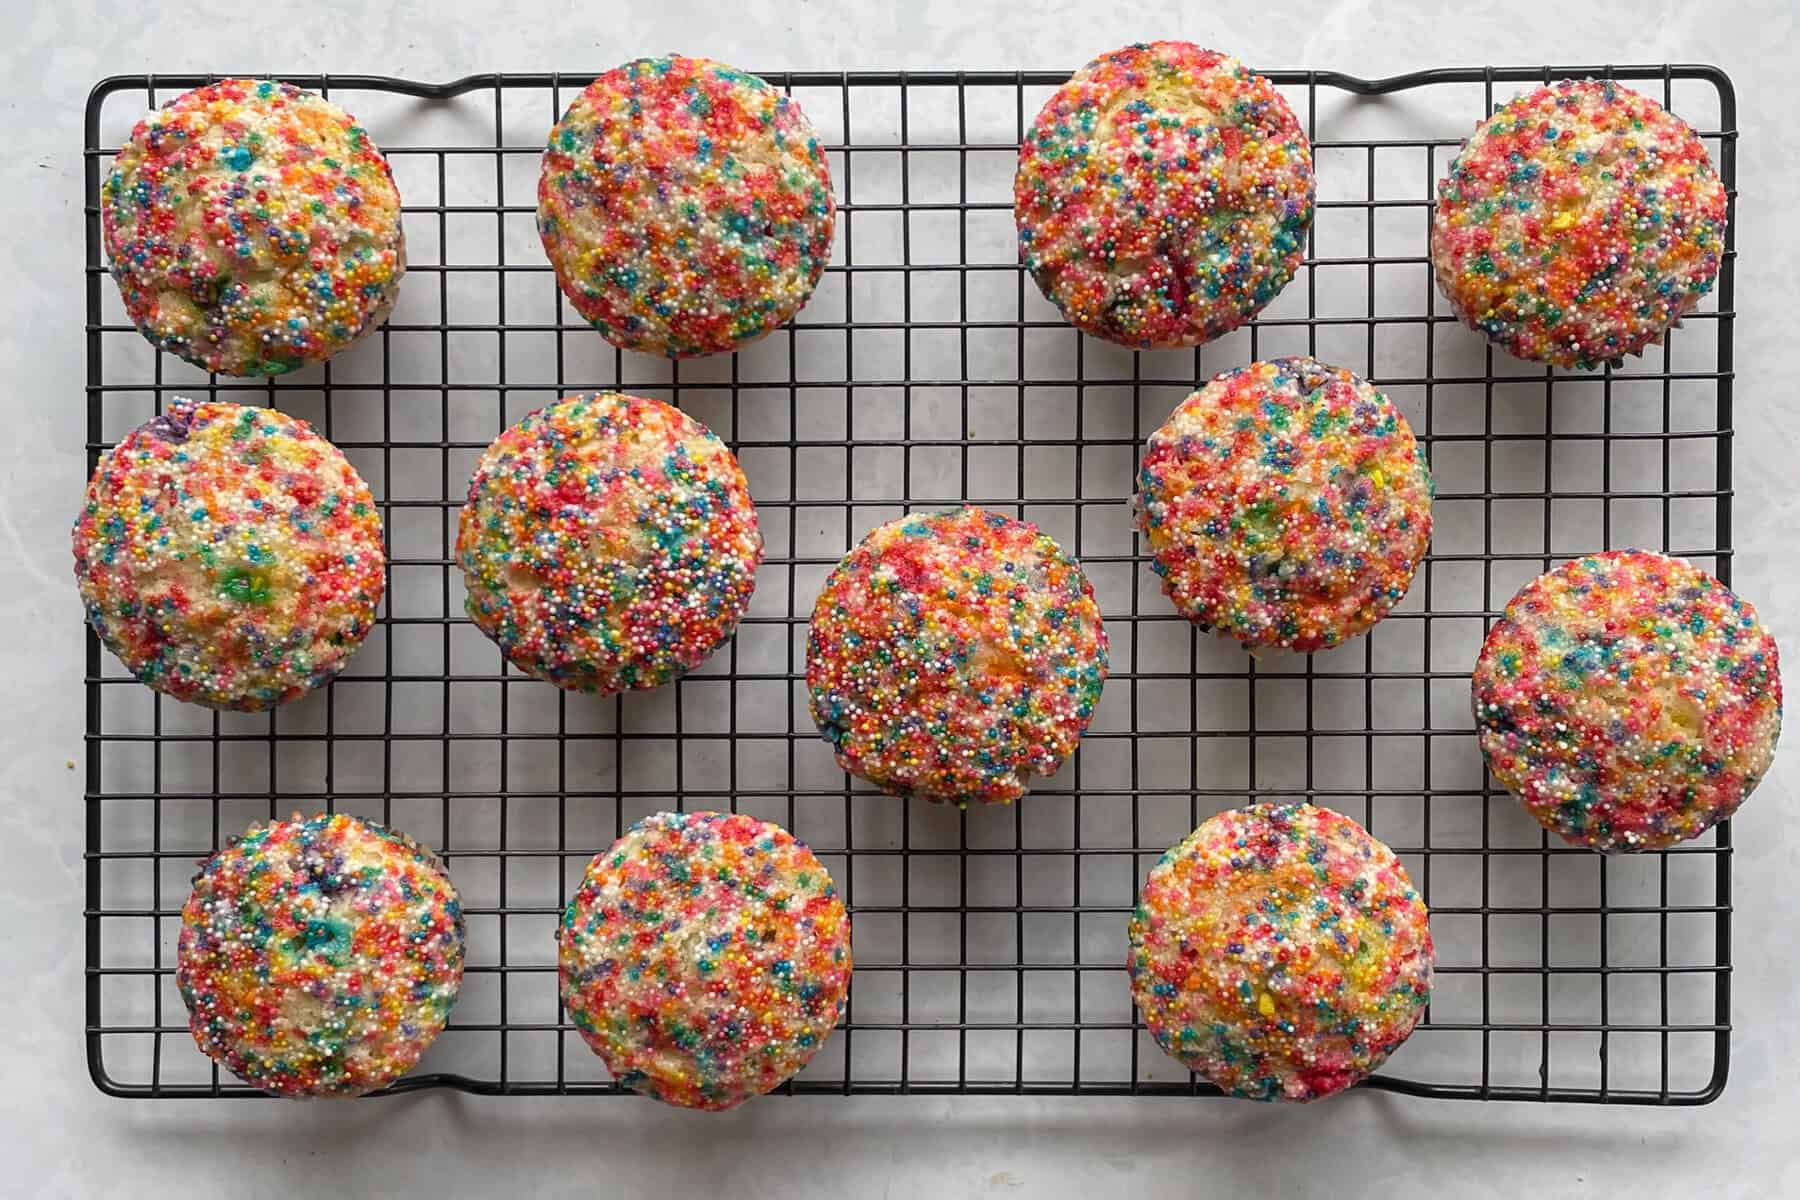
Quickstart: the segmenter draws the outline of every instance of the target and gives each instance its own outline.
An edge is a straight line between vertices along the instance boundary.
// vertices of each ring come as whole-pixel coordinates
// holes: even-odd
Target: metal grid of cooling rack
[[[1062,72],[768,73],[803,105],[827,146],[841,210],[835,254],[813,301],[791,326],[734,356],[673,364],[613,352],[564,305],[537,243],[531,217],[543,134],[588,76],[482,75],[439,86],[372,77],[290,77],[354,111],[392,159],[404,199],[411,271],[388,326],[327,366],[271,382],[211,378],[149,348],[126,321],[102,264],[97,193],[113,152],[141,112],[213,76],[137,76],[98,84],[85,114],[89,459],[179,393],[274,404],[311,420],[351,456],[382,502],[391,557],[381,626],[333,686],[269,715],[216,714],[163,700],[130,680],[90,636],[86,654],[86,1047],[100,1089],[131,1097],[252,1095],[194,1049],[172,976],[179,913],[196,860],[254,820],[330,806],[391,822],[441,850],[467,905],[469,975],[449,1028],[398,1091],[434,1087],[517,1094],[617,1092],[557,1006],[552,932],[559,906],[590,857],[637,817],[663,807],[733,807],[783,822],[820,852],[852,909],[857,967],[846,1022],[790,1091],[877,1093],[1205,1094],[1212,1090],[1158,1051],[1135,1019],[1124,970],[1124,928],[1139,881],[1160,852],[1208,814],[1255,797],[1304,796],[1349,812],[1397,849],[1432,906],[1439,982],[1426,1022],[1369,1086],[1430,1097],[1694,1104],[1717,1096],[1728,1069],[1730,829],[1665,853],[1606,859],[1554,843],[1484,774],[1467,710],[1467,674],[1486,628],[1519,584],[1558,560],[1607,546],[1649,546],[1688,556],[1730,581],[1732,233],[1716,292],[1662,350],[1596,374],[1552,372],[1495,355],[1435,297],[1425,253],[1433,187],[1469,127],[1522,86],[1571,75],[1635,81],[1697,127],[1732,189],[1736,123],[1729,79],[1710,66],[1439,69],[1373,82],[1329,72],[1271,72],[1315,140],[1320,202],[1303,274],[1250,327],[1195,351],[1134,354],[1078,336],[1041,300],[1016,263],[1010,179],[1022,131]],[[517,674],[463,618],[451,555],[457,509],[477,454],[504,425],[563,392],[617,386],[679,402],[730,441],[751,478],[769,553],[736,643],[678,686],[607,700],[567,695]],[[838,771],[804,711],[804,627],[816,589],[842,552],[879,521],[968,499],[1034,519],[1085,562],[1108,620],[1115,667],[1093,727],[1075,759],[1014,807],[962,812],[873,795]],[[1369,636],[1326,654],[1250,658],[1175,617],[1134,541],[1127,504],[1140,442],[1199,380],[1256,358],[1306,351],[1373,377],[1407,411],[1439,483],[1433,550],[1408,599]]]

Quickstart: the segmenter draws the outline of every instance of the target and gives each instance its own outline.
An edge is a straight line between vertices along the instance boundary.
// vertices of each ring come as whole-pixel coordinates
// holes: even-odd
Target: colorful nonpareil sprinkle
[[[1479,125],[1440,182],[1432,233],[1432,257],[1438,284],[1462,320],[1517,357],[1564,367],[1592,368],[1661,342],[1664,334],[1710,290],[1723,259],[1727,195],[1701,140],[1689,126],[1652,100],[1612,82],[1564,80],[1517,98]]]
[[[522,671],[565,688],[602,694],[661,685],[700,664],[732,635],[753,591],[763,543],[745,477],[730,450],[704,425],[662,401],[612,393],[570,397],[531,414],[504,432],[482,457],[461,513],[457,551],[468,589],[466,612]]]
[[[105,246],[129,316],[152,343],[205,369],[229,375],[278,375],[327,358],[386,319],[406,265],[399,198],[388,164],[366,132],[347,113],[314,93],[273,81],[229,79],[184,94],[138,123],[100,191]]]
[[[1295,275],[1315,210],[1311,145],[1289,107],[1271,83],[1226,55],[1180,41],[1128,46],[1093,60],[1055,93],[1038,115],[1022,145],[1014,192],[1021,258],[1043,292],[1076,327],[1096,336],[1135,348],[1190,347],[1235,329],[1273,299]]]
[[[444,1026],[462,985],[465,923],[456,891],[435,856],[401,833],[347,814],[296,816],[253,829],[204,862],[183,910],[176,976],[194,1038],[206,1054],[248,1084],[287,1097],[351,1097],[382,1088],[412,1069]]]
[[[1521,588],[1487,637],[1472,679],[1473,708],[1481,747],[1494,776],[1546,827],[1571,842],[1607,852],[1658,849],[1693,838],[1736,811],[1770,766],[1780,729],[1782,692],[1777,646],[1750,605],[1710,575],[1681,560],[1646,551],[1614,551],[1570,561]]]
[[[1073,751],[1093,715],[1107,674],[1107,639],[1092,588],[1079,565],[1033,525],[969,506],[949,513],[912,515],[878,527],[847,555],[827,581],[812,614],[806,661],[811,713],[844,769],[894,794],[956,803],[1013,801],[1025,793],[1031,775],[1050,775]]]
[[[583,1038],[623,1084],[675,1106],[722,1111],[779,1086],[801,1070],[823,1044],[843,1014],[852,968],[850,920],[828,874],[809,849],[781,827],[743,814],[660,813],[643,820],[593,861],[564,912],[558,935],[561,997]]]
[[[761,79],[709,60],[673,57],[637,60],[603,74],[578,96],[550,134],[539,185],[538,224],[545,249],[569,302],[611,342],[618,347],[677,358],[733,350],[786,322],[806,303],[830,255],[835,210],[826,158],[800,106]]]
[[[1129,927],[1129,968],[1136,1005],[1160,1047],[1229,1094],[1265,1101],[1310,1101],[1345,1090],[1379,1067],[1412,1032],[1430,999],[1434,951],[1425,906],[1393,852],[1346,816],[1305,803],[1268,802],[1214,815],[1166,854],[1149,874]]]
[[[368,488],[341,452],[300,420],[274,410],[176,398],[168,411],[135,429],[101,459],[88,485],[85,505],[73,528],[75,574],[91,627],[134,675],[159,692],[214,708],[258,711],[297,697],[335,677],[372,628],[385,580],[381,520]]]
[[[1302,357],[1254,363],[1216,377],[1182,403],[1148,442],[1138,476],[1137,517],[1169,596],[1188,619],[1254,648],[1283,647],[1302,652],[1328,648],[1373,626],[1405,594],[1430,539],[1432,482],[1408,424],[1386,396],[1352,373]]]

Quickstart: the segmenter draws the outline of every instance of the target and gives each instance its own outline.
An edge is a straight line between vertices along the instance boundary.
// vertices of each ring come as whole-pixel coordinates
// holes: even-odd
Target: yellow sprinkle
[[[1275,1005],[1272,996],[1264,991],[1260,996],[1258,1007],[1260,1014],[1266,1017],[1275,1015]]]

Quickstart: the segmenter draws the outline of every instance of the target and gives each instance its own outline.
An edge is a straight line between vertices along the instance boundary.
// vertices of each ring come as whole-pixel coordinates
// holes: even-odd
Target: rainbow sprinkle
[[[808,641],[807,674],[811,712],[844,769],[894,794],[953,802],[1009,803],[1024,794],[1031,774],[1050,775],[1073,751],[1094,713],[1107,673],[1107,640],[1092,588],[1080,567],[1034,525],[968,506],[950,513],[909,516],[875,528],[833,571],[815,605]]]
[[[808,300],[830,256],[835,212],[827,161],[810,124],[797,104],[764,81],[714,61],[673,56],[633,61],[602,75],[577,97],[550,135],[539,186],[538,225],[547,255],[570,302],[609,342],[622,348],[680,358],[734,350],[788,321]]]
[[[1303,652],[1331,647],[1374,626],[1405,594],[1430,539],[1432,482],[1407,422],[1385,395],[1352,373],[1304,357],[1256,363],[1218,376],[1185,400],[1149,440],[1140,468],[1136,515],[1167,593],[1187,619],[1256,648],[1283,647]]]
[[[561,996],[580,1034],[623,1084],[674,1106],[725,1110],[779,1086],[801,1070],[821,1047],[844,1012],[852,966],[850,921],[829,875],[807,847],[779,826],[742,814],[660,813],[644,819],[592,862],[562,918],[558,936]]]
[[[293,699],[333,679],[372,628],[385,583],[381,521],[369,490],[342,453],[300,420],[274,410],[176,398],[167,412],[138,427],[102,458],[88,484],[85,506],[72,531],[75,574],[91,627],[134,675],[157,691],[209,707],[255,711]]]
[[[347,113],[314,93],[273,81],[229,79],[184,94],[138,123],[100,191],[104,241],[128,314],[152,343],[207,370],[230,375],[279,375],[328,358],[380,323],[391,310],[405,263],[400,201],[388,164],[366,132]]]
[[[461,513],[456,552],[468,585],[467,614],[522,671],[565,688],[603,694],[662,685],[696,666],[729,639],[751,597],[763,543],[745,477],[728,448],[702,423],[661,401],[613,393],[570,396],[528,416],[501,435],[482,457]]]
[[[347,814],[296,816],[251,830],[203,862],[182,913],[176,980],[190,1014],[190,1028],[201,1050],[240,1079],[266,1091],[288,1097],[351,1097],[382,1088],[412,1069],[446,1023],[462,983],[465,926],[457,894],[436,857],[403,834]]]
[[[1433,947],[1426,908],[1394,853],[1346,816],[1300,802],[1266,802],[1212,816],[1163,856],[1146,880],[1129,928],[1129,968],[1136,1005],[1160,1047],[1229,1094],[1263,1101],[1309,1101],[1343,1091],[1377,1069],[1412,1032],[1429,1000],[1433,974]]]
[[[1612,82],[1565,80],[1518,97],[1477,127],[1441,182],[1432,231],[1432,258],[1438,283],[1462,320],[1516,357],[1583,370],[1639,353],[1662,336],[1710,290],[1723,259],[1727,196],[1703,143],[1690,127],[1654,101]]]
[[[1311,145],[1286,102],[1271,83],[1226,55],[1179,41],[1129,46],[1094,59],[1057,91],[1039,113],[1022,145],[1014,192],[1021,258],[1043,292],[1080,330],[1128,346],[1142,349],[1193,346],[1238,328],[1277,295],[1298,269],[1314,213]]]
[[[1780,729],[1782,696],[1778,649],[1751,606],[1714,578],[1684,561],[1645,551],[1610,551],[1566,563],[1520,589],[1488,636],[1473,674],[1472,697],[1481,748],[1495,777],[1546,827],[1571,842],[1607,852],[1659,849],[1697,836],[1735,811],[1769,768]]]

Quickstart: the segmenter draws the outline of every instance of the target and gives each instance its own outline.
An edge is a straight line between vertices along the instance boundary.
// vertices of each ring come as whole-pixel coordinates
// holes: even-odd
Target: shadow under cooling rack
[[[1486,630],[1517,586],[1559,560],[1606,547],[1642,546],[1687,556],[1730,582],[1733,233],[1715,294],[1660,349],[1596,374],[1550,371],[1495,354],[1435,296],[1426,251],[1434,185],[1472,125],[1523,86],[1571,75],[1633,80],[1699,129],[1731,190],[1737,130],[1730,82],[1710,66],[1440,69],[1370,82],[1331,72],[1272,72],[1315,143],[1319,206],[1302,273],[1252,325],[1194,351],[1133,354],[1070,330],[1018,267],[1010,188],[1021,134],[1063,72],[768,73],[806,109],[827,149],[841,211],[834,254],[813,300],[791,325],[735,355],[676,363],[615,352],[565,306],[532,222],[544,134],[589,76],[482,75],[440,85],[358,76],[290,76],[353,111],[390,157],[404,200],[410,271],[388,325],[327,365],[273,381],[220,380],[153,351],[127,320],[102,262],[98,193],[114,152],[142,112],[211,76],[109,78],[94,89],[85,120],[89,459],[180,393],[273,404],[307,419],[346,451],[381,500],[391,565],[380,626],[336,683],[270,715],[217,714],[163,700],[129,678],[90,636],[86,657],[86,1041],[95,1083],[130,1097],[254,1096],[196,1051],[173,977],[179,914],[197,860],[256,820],[330,807],[388,821],[442,851],[468,911],[468,976],[449,1028],[398,1091],[440,1086],[503,1094],[618,1092],[557,1005],[553,927],[587,860],[637,818],[664,807],[730,807],[782,822],[818,851],[850,904],[857,962],[846,1022],[789,1090],[797,1092],[1211,1094],[1148,1039],[1129,1000],[1124,929],[1141,879],[1159,854],[1206,816],[1251,798],[1303,796],[1345,811],[1397,849],[1431,906],[1439,979],[1425,1023],[1367,1087],[1445,1098],[1695,1104],[1717,1096],[1727,1074],[1730,952],[1729,826],[1667,853],[1606,858],[1556,844],[1485,774],[1468,714],[1468,672]],[[735,643],[678,685],[606,700],[567,695],[512,671],[465,619],[451,555],[457,511],[477,455],[504,426],[562,393],[619,387],[675,401],[727,438],[751,479],[769,554]],[[1115,669],[1080,753],[1015,807],[962,812],[874,795],[839,772],[807,716],[802,675],[807,614],[826,572],[869,528],[904,512],[967,500],[1033,519],[1084,562],[1105,612]],[[1433,548],[1407,600],[1368,636],[1324,654],[1251,658],[1178,619],[1137,546],[1127,505],[1141,442],[1200,380],[1253,359],[1307,352],[1377,380],[1427,446],[1438,487]]]

